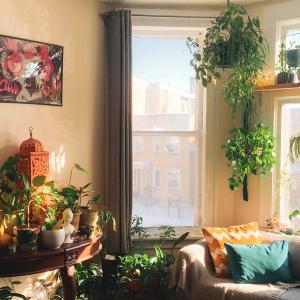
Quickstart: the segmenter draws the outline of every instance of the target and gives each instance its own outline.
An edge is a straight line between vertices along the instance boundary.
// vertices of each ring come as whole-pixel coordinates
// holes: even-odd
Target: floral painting
[[[62,101],[63,62],[63,47],[61,46],[43,43],[0,35],[0,102],[39,104],[62,106]]]

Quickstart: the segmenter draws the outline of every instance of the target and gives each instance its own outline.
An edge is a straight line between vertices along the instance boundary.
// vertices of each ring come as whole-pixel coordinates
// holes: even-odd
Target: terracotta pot
[[[41,239],[43,243],[46,248],[51,250],[60,248],[60,247],[63,243],[65,239],[65,232],[63,228],[59,229],[53,230],[42,230],[41,233]]]
[[[36,251],[37,249],[37,238],[40,231],[40,227],[38,226],[31,227],[23,226],[18,226],[16,229],[16,234],[19,245],[20,250],[24,252]]]
[[[96,226],[97,222],[99,218],[99,214],[98,211],[91,210],[87,207],[82,207],[81,209],[80,226],[92,227]]]
[[[11,241],[11,236],[3,232],[0,232],[0,251],[8,249],[9,245]]]
[[[74,235],[72,236],[76,235],[79,229],[80,220],[81,212],[75,213],[73,211],[73,217],[71,223],[74,227],[74,231],[72,235]]]
[[[146,290],[146,286],[145,286],[144,282],[139,279],[131,279],[131,280],[127,282],[127,286],[128,290],[132,292],[136,295],[139,296],[143,296]]]

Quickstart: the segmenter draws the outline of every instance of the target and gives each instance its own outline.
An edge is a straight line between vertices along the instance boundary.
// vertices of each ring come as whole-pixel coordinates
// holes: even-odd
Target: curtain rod
[[[152,17],[157,18],[155,17],[164,18],[179,18],[200,19],[214,19],[217,17],[213,16],[195,16],[177,15],[159,15],[141,14],[132,14],[133,17]]]

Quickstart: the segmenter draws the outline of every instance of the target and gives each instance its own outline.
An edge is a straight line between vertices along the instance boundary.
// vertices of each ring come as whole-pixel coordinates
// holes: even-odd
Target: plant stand
[[[75,268],[74,265],[81,262],[89,260],[96,256],[101,250],[102,246],[99,238],[92,240],[86,240],[75,242],[72,244],[64,245],[60,248],[55,250],[41,250],[34,252],[22,253],[18,253],[10,255],[0,255],[0,277],[7,277],[28,275],[36,273],[45,272],[51,270],[59,269],[62,279],[64,299],[69,300],[75,300],[76,296],[76,281],[74,275]]]

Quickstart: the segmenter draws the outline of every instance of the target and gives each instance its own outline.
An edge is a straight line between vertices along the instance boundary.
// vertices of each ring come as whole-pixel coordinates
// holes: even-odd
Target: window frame
[[[277,168],[276,166],[273,175],[273,208],[274,206],[273,212],[278,212],[280,217],[282,215],[281,202],[281,193],[282,193],[280,185],[281,172],[283,167],[282,162],[282,151],[281,146],[282,140],[281,136],[282,122],[282,109],[284,105],[289,104],[300,104],[300,93],[299,95],[275,97],[274,116],[274,127],[276,131],[276,156],[278,160]],[[280,220],[286,222],[286,221],[287,220]]]
[[[179,138],[184,137],[188,138],[190,137],[195,140],[195,151],[196,155],[195,159],[197,180],[195,180],[195,192],[194,215],[196,226],[175,226],[178,235],[182,234],[188,230],[190,233],[190,237],[201,237],[201,229],[205,218],[206,218],[204,206],[205,202],[205,185],[204,174],[206,165],[205,160],[206,141],[205,137],[206,127],[206,89],[198,82],[196,82],[195,87],[195,129],[188,131],[172,131],[168,130],[162,131],[158,131],[132,130],[132,136],[146,136],[159,137],[160,143],[160,152],[154,152],[158,154],[163,151],[161,143],[161,137],[175,136]],[[133,25],[132,32],[132,37],[175,38],[185,38],[188,36],[199,37],[201,32],[201,36],[205,37],[206,28],[202,27],[176,27],[140,26]],[[151,237],[158,233],[158,227],[150,227],[149,230]],[[173,153],[178,155],[180,155],[180,150],[179,153]]]

